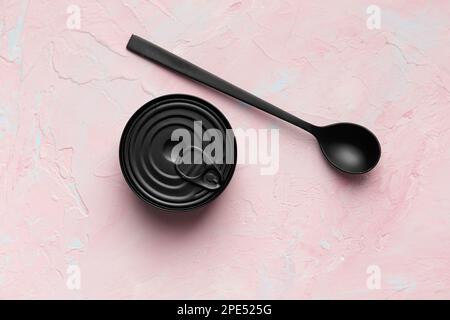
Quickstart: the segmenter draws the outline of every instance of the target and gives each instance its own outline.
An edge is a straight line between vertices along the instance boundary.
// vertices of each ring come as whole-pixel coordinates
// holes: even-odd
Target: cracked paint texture
[[[0,298],[63,298],[68,299],[119,298],[257,298],[368,298],[391,299],[414,298],[450,298],[450,151],[450,1],[305,1],[195,0],[182,1],[96,0],[52,1],[0,0]],[[256,165],[239,165],[227,190],[208,207],[189,213],[166,215],[141,203],[130,191],[120,173],[117,153],[121,132],[129,117],[148,100],[168,93],[186,93],[200,96],[220,108],[235,128],[280,128],[280,171],[274,176],[261,176]],[[313,138],[304,132],[145,61],[124,50],[131,33],[141,35],[281,107],[320,126],[339,121],[357,122],[373,130],[381,140],[383,154],[379,166],[368,175],[350,178],[337,173],[325,163]],[[381,8],[381,30],[368,30],[366,8],[373,3]],[[81,8],[81,29],[67,29],[67,7],[73,3]],[[380,266],[382,287],[377,291],[366,288],[368,266]],[[69,265],[80,266],[81,289],[72,291],[66,286]]]

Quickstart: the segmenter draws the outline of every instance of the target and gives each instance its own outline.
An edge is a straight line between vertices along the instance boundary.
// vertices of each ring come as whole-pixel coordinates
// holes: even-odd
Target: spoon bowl
[[[360,174],[368,172],[376,166],[381,156],[381,149],[379,141],[373,133],[364,127],[353,123],[338,123],[317,128],[315,135],[320,145],[323,154],[328,161],[336,168],[344,172],[352,174]]]

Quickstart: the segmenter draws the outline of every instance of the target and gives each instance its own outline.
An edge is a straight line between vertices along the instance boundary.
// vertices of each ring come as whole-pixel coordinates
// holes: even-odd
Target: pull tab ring
[[[175,169],[177,173],[182,179],[191,183],[199,186],[205,189],[213,191],[221,188],[222,184],[223,178],[222,172],[218,169],[217,165],[212,162],[214,161],[207,161],[211,164],[205,164],[205,169],[198,175],[193,177],[186,174],[181,170],[180,166],[183,164],[181,155],[179,156],[175,162]],[[197,150],[203,154],[203,150],[197,147],[193,146],[189,146],[183,150],[183,154],[191,149]]]

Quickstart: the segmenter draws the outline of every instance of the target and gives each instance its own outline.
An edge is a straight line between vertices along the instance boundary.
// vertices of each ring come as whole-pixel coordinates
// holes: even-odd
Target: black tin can
[[[236,141],[229,123],[223,114],[215,107],[209,103],[197,97],[181,94],[174,94],[160,97],[148,102],[135,113],[128,122],[123,132],[120,143],[120,163],[122,172],[130,188],[144,201],[159,208],[169,210],[188,210],[205,205],[220,195],[229,183],[235,170],[237,155],[237,148]],[[191,139],[180,139],[184,136],[176,133],[189,133]],[[212,143],[218,147],[211,149]]]

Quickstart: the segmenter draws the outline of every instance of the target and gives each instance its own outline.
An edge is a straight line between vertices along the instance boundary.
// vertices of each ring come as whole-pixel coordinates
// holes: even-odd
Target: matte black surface
[[[215,198],[225,189],[232,177],[235,169],[237,154],[235,136],[229,136],[224,141],[224,150],[234,149],[234,162],[228,165],[224,159],[222,164],[217,164],[212,168],[205,164],[180,165],[171,155],[173,147],[179,142],[172,141],[171,137],[174,130],[180,128],[186,128],[192,135],[192,145],[194,134],[194,121],[202,121],[203,132],[211,128],[219,129],[226,137],[226,130],[231,128],[229,122],[215,107],[203,100],[192,96],[178,94],[160,97],[147,103],[134,114],[125,127],[120,144],[120,163],[123,174],[128,184],[137,195],[147,202],[162,209],[175,210],[186,210],[202,206]],[[190,179],[182,176],[180,172],[194,178]],[[203,149],[210,142],[202,142]]]
[[[359,125],[348,123],[337,124],[323,127],[319,127],[309,123],[253,95],[183,59],[146,40],[135,35],[132,35],[127,46],[127,49],[143,57],[213,88],[299,127],[307,131],[316,137],[327,160],[335,167],[344,172],[355,174],[366,173],[375,167],[381,156],[381,148],[376,136],[367,129]]]
[[[379,160],[381,152],[381,147],[375,135],[364,127],[350,123],[339,123],[328,126],[321,127],[316,136],[319,142],[322,151],[324,155],[331,164],[338,169],[348,173],[357,174],[366,173],[376,166]]]

